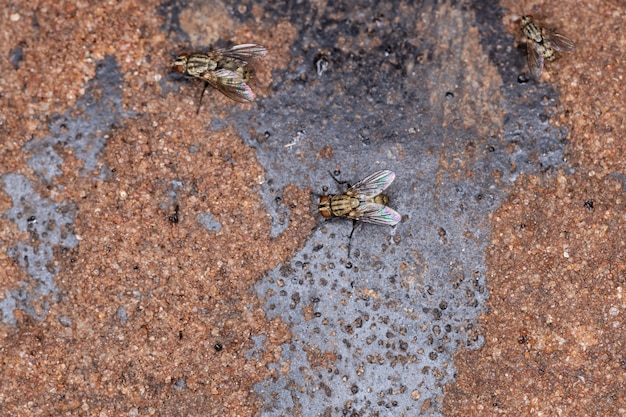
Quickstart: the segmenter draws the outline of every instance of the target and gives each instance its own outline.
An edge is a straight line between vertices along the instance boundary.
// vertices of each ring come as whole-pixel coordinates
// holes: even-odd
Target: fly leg
[[[204,84],[198,103],[197,111],[196,114],[199,114],[203,97],[204,94],[208,86],[208,82],[205,81]]]
[[[347,188],[350,188],[350,183],[349,185],[348,181],[341,181],[336,178],[329,170],[328,172],[331,177],[337,184],[342,185],[347,184]],[[338,171],[334,171],[338,173],[340,172]]]
[[[351,232],[349,236],[348,248],[348,252],[347,256],[348,258],[350,257],[351,249],[351,245],[353,234],[356,229],[360,224],[361,223],[357,220],[353,220],[353,226]]]

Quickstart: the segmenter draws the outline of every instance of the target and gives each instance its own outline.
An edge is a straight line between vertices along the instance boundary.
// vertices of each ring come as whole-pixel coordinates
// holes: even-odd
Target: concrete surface
[[[7,3],[3,9],[0,97],[0,217],[1,407],[8,415],[413,416],[524,415],[609,416],[626,414],[623,285],[626,275],[624,109],[625,2],[548,2],[531,4],[471,2],[201,2],[172,0],[161,3]],[[168,66],[178,52],[251,42],[265,45],[270,53],[255,65],[255,103],[240,105],[209,88],[196,115],[201,84],[172,73]],[[316,213],[317,195],[342,191],[329,174],[351,183],[383,167],[398,175],[387,191],[403,222],[392,228],[365,224],[355,230],[350,258],[346,255],[351,221],[325,221]],[[515,18],[526,13],[575,40],[578,49],[547,66],[539,81],[527,76],[524,45]]]

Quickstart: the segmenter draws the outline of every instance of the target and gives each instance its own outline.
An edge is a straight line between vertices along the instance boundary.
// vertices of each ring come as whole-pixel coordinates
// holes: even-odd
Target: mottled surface
[[[303,415],[618,415],[626,413],[624,378],[625,181],[624,62],[624,2],[564,3],[487,5],[483,2],[272,2],[263,4],[171,1],[160,3],[10,3],[3,6],[0,34],[0,313],[0,409],[11,415]],[[172,74],[168,65],[181,50],[202,50],[251,41],[268,47],[269,55],[259,62],[251,86],[259,100],[240,106],[214,90],[207,90],[199,115],[196,110],[202,84]],[[320,222],[316,193],[341,191],[327,172],[351,183],[382,167],[395,171],[398,178],[387,191],[403,222],[393,228],[365,224],[355,231],[350,258],[346,257],[350,222]],[[515,17],[525,13],[575,40],[578,49],[547,65],[539,81],[526,76],[525,52]]]
[[[626,163],[624,90],[626,34],[623,23],[626,13],[623,2],[602,2],[582,7],[564,7],[561,2],[550,2],[537,9],[521,10],[512,2],[507,2],[513,14],[532,13],[577,42],[577,50],[549,66],[544,76],[560,91],[561,109],[553,123],[568,127],[567,169],[548,177],[527,176],[518,181],[507,200],[490,218],[493,228],[488,255],[489,311],[481,320],[485,343],[483,350],[456,355],[458,381],[448,386],[444,413],[453,416],[480,415],[616,416],[626,414],[626,339],[624,285],[626,281]]]

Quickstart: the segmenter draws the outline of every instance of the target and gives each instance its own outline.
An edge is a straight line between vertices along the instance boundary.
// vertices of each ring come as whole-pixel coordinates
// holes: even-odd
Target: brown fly
[[[228,97],[237,102],[246,103],[254,101],[255,96],[248,84],[251,73],[250,62],[255,59],[263,57],[267,54],[267,50],[262,46],[254,44],[240,44],[227,49],[221,49],[205,53],[181,53],[174,61],[172,66],[176,72],[205,81],[205,85],[201,95],[198,110],[199,111],[202,98],[207,85],[211,85]]]
[[[546,60],[551,62],[555,60],[560,52],[570,52],[574,50],[575,46],[573,41],[565,36],[551,30],[543,28],[536,24],[530,15],[521,16],[520,26],[522,31],[526,38],[527,56],[527,60],[529,69],[537,79],[541,74]]]
[[[361,180],[340,194],[321,196],[318,206],[319,213],[326,218],[345,218],[353,220],[353,227],[349,237],[348,257],[350,253],[351,238],[358,222],[362,222],[382,225],[393,226],[400,222],[401,217],[399,213],[387,206],[390,198],[382,192],[395,180],[395,173],[389,170],[382,170],[374,173]],[[341,182],[331,175],[338,184],[346,184]]]

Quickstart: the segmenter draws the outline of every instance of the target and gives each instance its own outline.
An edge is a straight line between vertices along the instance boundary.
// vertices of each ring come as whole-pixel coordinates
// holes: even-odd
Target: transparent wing
[[[544,59],[543,54],[541,50],[542,46],[534,42],[535,41],[527,40],[527,61],[529,69],[533,75],[537,78],[539,78],[543,69],[544,63]]]
[[[228,97],[238,102],[245,103],[255,101],[255,96],[250,88],[237,73],[226,69],[221,69],[216,71],[210,71],[202,75],[200,78],[207,82]]]
[[[355,219],[359,221],[381,225],[395,226],[401,219],[401,215],[389,207],[381,204],[370,202],[361,203],[357,210],[359,214]]]
[[[346,191],[346,194],[357,196],[362,201],[366,199],[375,197],[386,189],[395,179],[395,173],[389,170],[382,170],[374,173],[356,183]]]
[[[232,58],[240,60],[247,61],[251,59],[264,57],[267,53],[266,48],[256,44],[240,44],[227,49],[221,49],[216,52],[226,57]]]
[[[575,49],[575,45],[573,41],[565,36],[554,32],[550,34],[548,42],[551,47],[558,52],[570,52]]]

